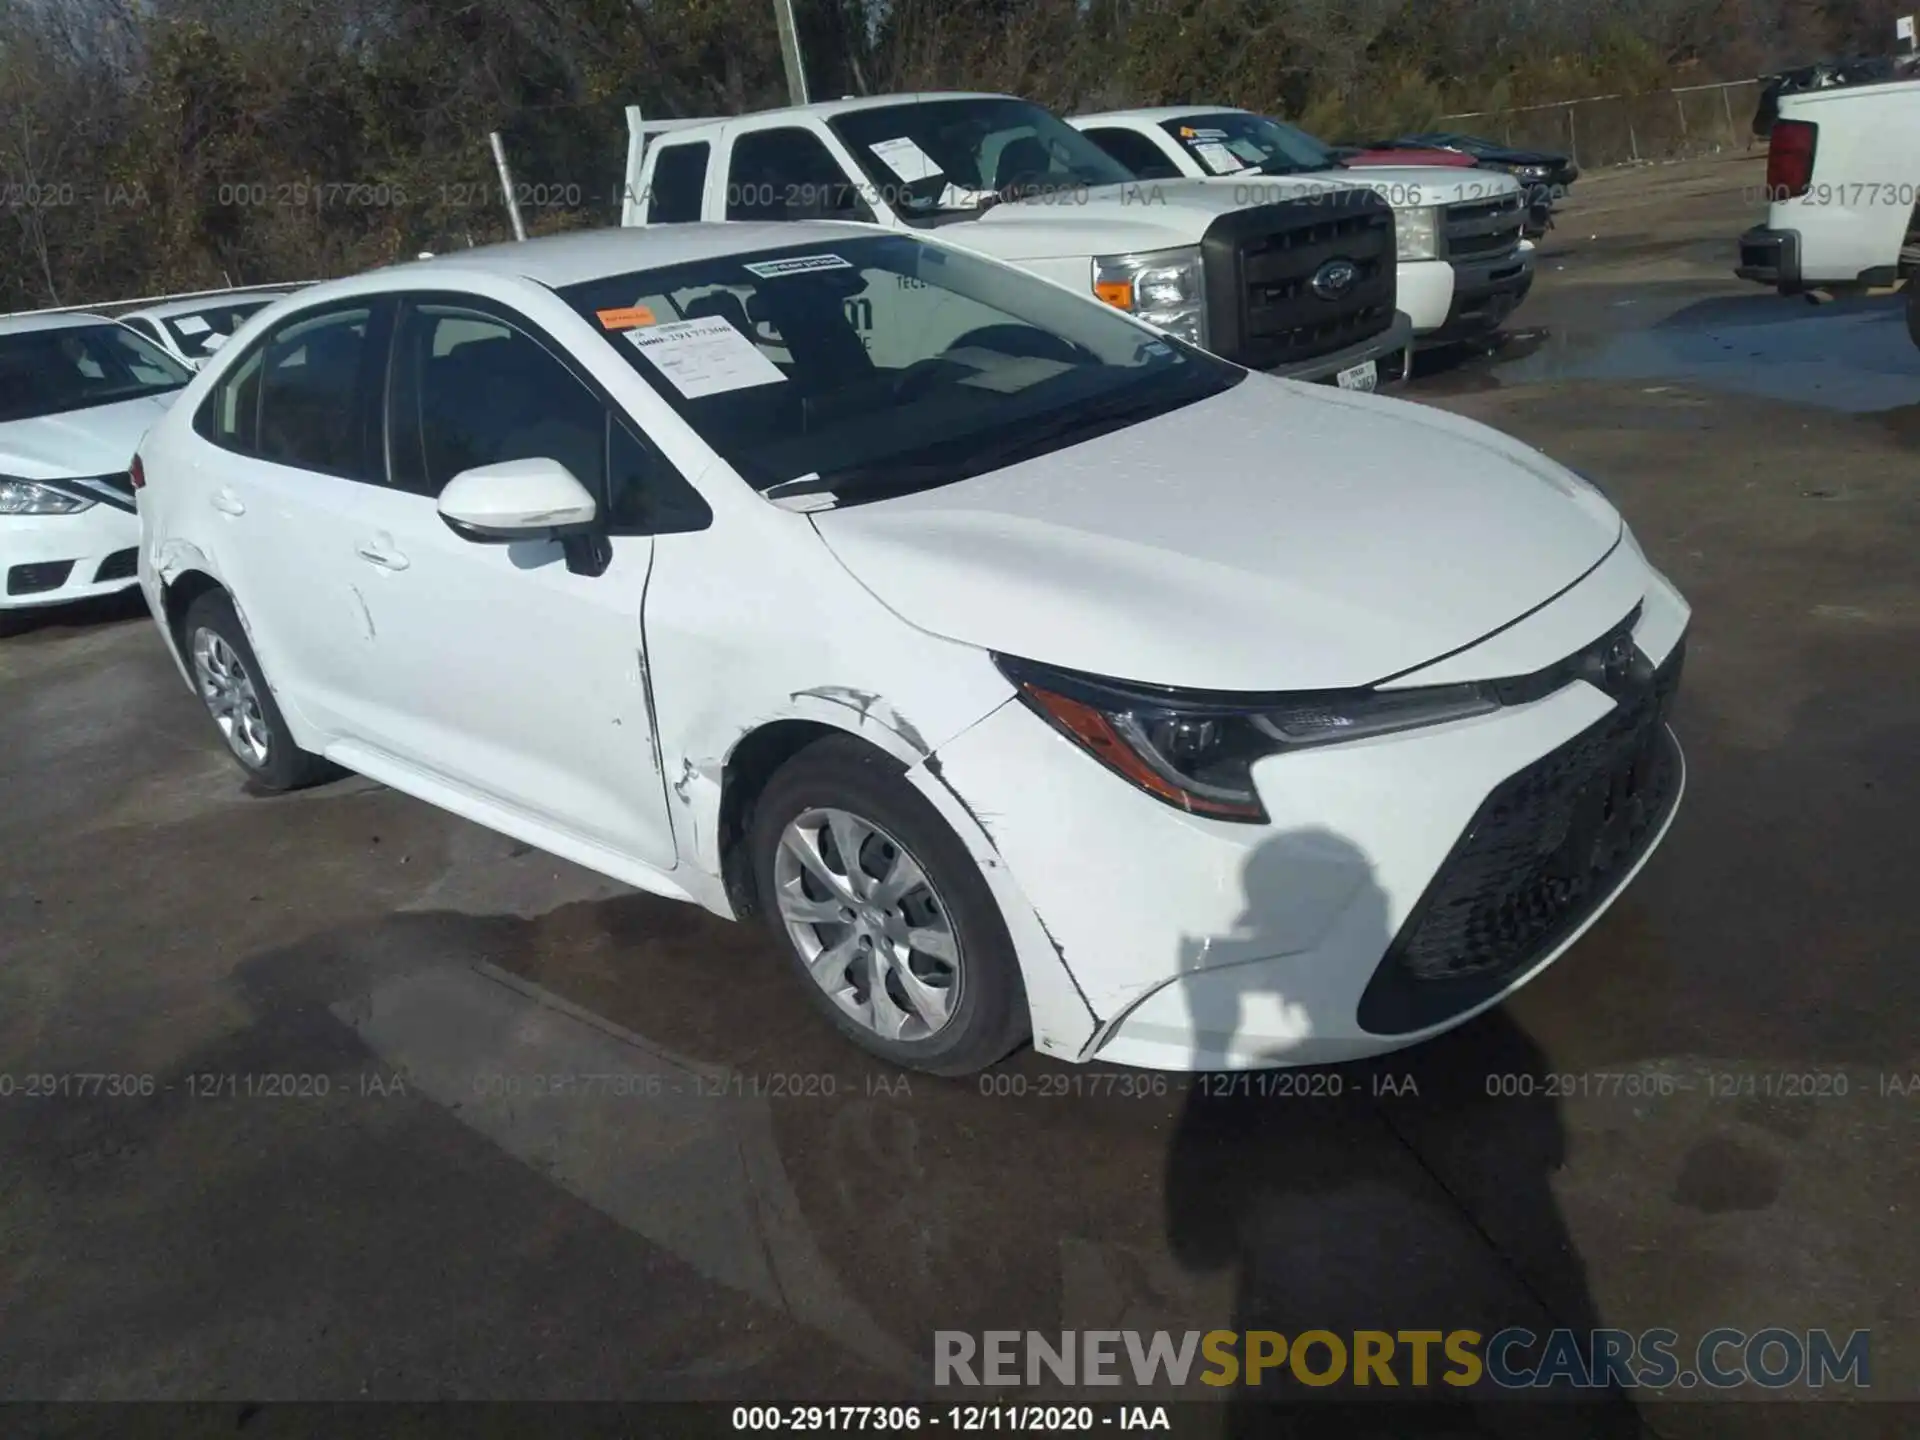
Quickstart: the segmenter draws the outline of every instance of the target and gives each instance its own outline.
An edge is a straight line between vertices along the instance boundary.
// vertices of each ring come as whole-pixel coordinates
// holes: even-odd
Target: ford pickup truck
[[[656,225],[704,221],[840,220],[911,233],[1021,267],[1084,295],[1090,293],[1170,334],[1252,370],[1364,390],[1377,388],[1381,363],[1409,350],[1413,325],[1397,307],[1394,212],[1369,187],[1349,185],[1271,203],[1248,203],[1205,181],[1141,181],[1078,131],[1037,104],[1005,95],[940,93],[846,99],[719,119],[640,122],[632,118],[623,224]]]
[[[1243,203],[1307,197],[1357,184],[1369,186],[1391,205],[1396,223],[1397,307],[1410,317],[1416,345],[1423,348],[1479,338],[1500,326],[1528,294],[1533,280],[1533,252],[1522,236],[1529,209],[1517,179],[1495,170],[1451,168],[1417,164],[1347,170],[1333,150],[1307,133],[1272,118],[1233,108],[1185,106],[1127,110],[1073,116],[1069,121],[1143,179],[1197,179],[1225,188]]]

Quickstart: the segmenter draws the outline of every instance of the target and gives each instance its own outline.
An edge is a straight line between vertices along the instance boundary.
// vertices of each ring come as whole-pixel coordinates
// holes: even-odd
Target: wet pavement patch
[[[1857,297],[1817,307],[1769,294],[1701,299],[1641,329],[1567,323],[1511,336],[1483,365],[1498,384],[1541,384],[1573,380],[1685,382],[1726,393],[1754,396],[1862,415],[1920,405],[1920,353],[1906,331],[1901,297]]]

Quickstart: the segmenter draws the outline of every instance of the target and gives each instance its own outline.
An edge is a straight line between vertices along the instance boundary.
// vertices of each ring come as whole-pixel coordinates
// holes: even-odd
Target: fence
[[[1467,129],[1509,145],[1568,153],[1581,168],[1683,158],[1732,150],[1744,151],[1757,144],[1750,127],[1761,89],[1759,80],[1744,80],[1638,94],[1605,95],[1549,104],[1442,116],[1435,129]]]

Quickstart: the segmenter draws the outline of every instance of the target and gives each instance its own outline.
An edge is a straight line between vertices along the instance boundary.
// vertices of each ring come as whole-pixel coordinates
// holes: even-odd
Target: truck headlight
[[[1204,271],[1198,246],[1163,251],[1095,257],[1093,264],[1092,287],[1097,298],[1130,313],[1191,344],[1206,346]]]
[[[1397,259],[1401,261],[1433,260],[1439,258],[1439,208],[1430,206],[1394,210]]]
[[[0,515],[26,516],[71,514],[88,508],[93,503],[29,481],[0,476]]]

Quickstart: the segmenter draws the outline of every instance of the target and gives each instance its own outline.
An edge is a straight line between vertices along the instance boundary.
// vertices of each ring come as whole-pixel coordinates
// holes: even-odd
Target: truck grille
[[[1525,197],[1517,193],[1500,199],[1467,201],[1445,206],[1443,216],[1444,254],[1446,258],[1461,259],[1483,258],[1507,253],[1518,247],[1527,209]]]
[[[1353,189],[1252,207],[1216,218],[1202,242],[1207,274],[1209,349],[1249,368],[1271,369],[1337,352],[1375,337],[1393,324],[1396,293],[1394,229],[1391,209],[1370,190]],[[1325,283],[1344,277],[1344,286]]]
[[[1588,918],[1645,852],[1676,802],[1682,762],[1666,723],[1679,682],[1683,651],[1678,647],[1656,673],[1637,658],[1638,677],[1621,683],[1615,708],[1594,725],[1500,784],[1483,803],[1372,978],[1358,1010],[1361,1026],[1376,1034],[1401,1034],[1427,1027],[1488,999]]]

